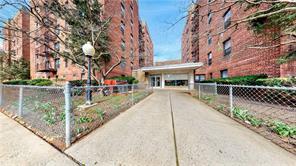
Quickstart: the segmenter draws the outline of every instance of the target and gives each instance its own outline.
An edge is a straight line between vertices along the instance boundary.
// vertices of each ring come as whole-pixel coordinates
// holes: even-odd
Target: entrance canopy
[[[177,64],[169,65],[157,66],[145,67],[141,68],[143,72],[153,72],[162,71],[160,72],[168,71],[172,71],[189,70],[194,70],[204,65],[202,64],[204,63],[198,62],[200,63],[187,63]]]
[[[147,80],[150,87],[157,88],[186,88],[192,89],[191,87],[194,83],[194,70],[204,65],[202,64],[204,63],[184,63],[182,64],[172,64],[168,65],[158,66],[145,67],[141,68],[141,72],[145,73],[146,80]]]

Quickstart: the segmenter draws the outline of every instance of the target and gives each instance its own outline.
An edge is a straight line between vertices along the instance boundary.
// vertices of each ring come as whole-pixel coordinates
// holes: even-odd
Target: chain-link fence
[[[195,93],[196,97],[223,113],[232,117],[266,137],[296,154],[296,87],[276,87],[254,86],[232,85],[222,85],[214,83],[200,83],[195,85]]]
[[[147,96],[152,93],[152,90],[145,85],[127,85],[105,86],[77,87],[71,87],[70,83],[63,87],[47,87],[18,85],[4,85],[0,84],[0,109],[10,116],[16,119],[34,132],[53,144],[58,148],[63,149],[71,144],[72,142],[113,118],[121,112],[127,109]],[[90,105],[86,105],[86,95],[88,88],[92,95],[92,101]]]
[[[73,112],[71,129],[72,137],[72,142],[88,133],[99,126],[105,123],[119,114],[144,98],[149,95],[152,91],[145,85],[116,85],[112,86],[91,86],[89,89],[92,95],[92,105],[85,105],[88,87],[72,87],[72,104]]]

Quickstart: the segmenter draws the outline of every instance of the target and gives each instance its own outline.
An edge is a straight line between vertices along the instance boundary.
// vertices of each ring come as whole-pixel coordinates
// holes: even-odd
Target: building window
[[[55,29],[55,33],[56,35],[60,35],[60,31],[61,31],[60,25],[57,25]]]
[[[228,70],[226,68],[225,70],[221,70],[220,72],[221,78],[227,78],[228,76]]]
[[[65,68],[69,67],[68,66],[68,59],[66,57],[64,61],[65,61]]]
[[[123,36],[124,34],[125,29],[125,25],[122,20],[121,22],[120,29]]]
[[[54,49],[57,51],[60,51],[60,42],[56,42],[54,45]]]
[[[200,82],[204,80],[205,80],[205,75],[195,75],[195,82]]]
[[[231,22],[231,18],[232,14],[230,9],[228,9],[225,13],[223,17],[224,19],[224,29],[228,28],[230,26]]]
[[[231,39],[230,38],[228,39],[223,42],[224,56],[227,56],[231,54]]]
[[[59,69],[60,67],[60,59],[55,59],[55,69]]]
[[[208,55],[208,65],[211,66],[212,62],[212,52],[209,52]]]
[[[213,73],[210,73],[209,76],[210,79],[213,79]]]
[[[212,41],[212,38],[210,34],[209,33],[207,37],[209,38],[207,39],[208,45],[211,45]]]
[[[133,6],[131,4],[130,6],[131,18],[133,18]]]
[[[211,9],[208,13],[208,24],[210,24],[212,20],[212,14],[213,16]]]
[[[123,3],[123,0],[121,3],[121,17],[124,18],[125,16],[125,7]]]
[[[122,51],[125,51],[126,47],[125,42],[122,38],[121,43],[121,47]]]
[[[120,65],[121,69],[125,69],[126,65],[126,61],[125,57],[121,57],[121,61]]]

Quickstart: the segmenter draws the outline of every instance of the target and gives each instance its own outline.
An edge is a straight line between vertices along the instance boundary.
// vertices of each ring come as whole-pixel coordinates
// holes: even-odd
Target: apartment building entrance
[[[161,75],[153,75],[151,76],[150,77],[150,86],[154,88],[160,88],[161,86]]]

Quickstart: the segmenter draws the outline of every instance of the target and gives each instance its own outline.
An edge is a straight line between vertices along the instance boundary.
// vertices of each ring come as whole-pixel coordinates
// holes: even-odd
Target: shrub
[[[266,79],[260,79],[256,80],[256,85],[269,86],[284,86],[291,87],[296,86],[296,78],[268,78]]]
[[[3,84],[16,85],[28,85],[28,81],[30,80],[10,80],[12,81],[7,81],[3,82]]]
[[[35,79],[28,81],[29,86],[30,85],[41,86],[49,86],[53,84],[53,82],[51,80],[47,79]]]
[[[68,81],[70,82],[72,86],[85,86],[87,84],[87,80],[71,80],[73,81]],[[91,80],[91,85],[94,86],[98,86],[99,84],[97,81],[93,80]]]
[[[135,79],[137,78],[130,76],[119,76],[111,78],[112,79],[120,81],[127,81],[129,85],[130,84],[134,84],[132,83],[137,84],[138,82],[139,81]]]
[[[264,78],[267,78],[267,75],[265,74],[259,74],[261,75],[256,75],[240,76],[236,77],[222,78],[208,80],[200,81],[203,83],[213,83],[215,82],[219,84],[223,84],[240,85],[256,85],[256,80]]]
[[[27,85],[42,86],[49,86],[53,84],[54,83],[50,80],[46,79],[35,79],[31,80],[14,80],[3,82],[3,84],[16,85]]]

